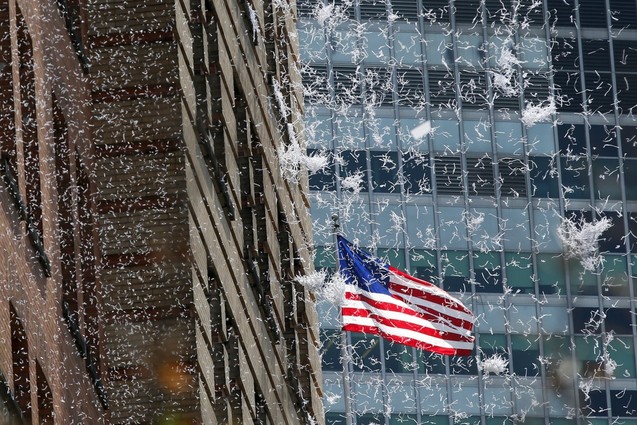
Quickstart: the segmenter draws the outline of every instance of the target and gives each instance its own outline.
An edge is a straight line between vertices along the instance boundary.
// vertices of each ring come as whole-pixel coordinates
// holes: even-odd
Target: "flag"
[[[433,284],[412,276],[353,246],[349,241],[338,235],[337,239],[340,271],[346,281],[345,299],[342,306],[343,329],[349,331],[377,334],[391,341],[441,354],[465,356],[472,354],[474,338],[471,333],[475,317],[461,302]]]

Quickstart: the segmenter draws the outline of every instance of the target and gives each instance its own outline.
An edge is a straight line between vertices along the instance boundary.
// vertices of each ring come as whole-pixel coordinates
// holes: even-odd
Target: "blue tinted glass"
[[[531,156],[529,159],[530,174],[533,197],[544,197],[557,198],[559,195],[559,186],[557,168],[553,157]]]
[[[558,132],[558,137],[560,152],[564,154],[568,153],[574,155],[580,155],[585,154],[586,150],[585,126],[582,124],[563,124],[557,126]]]
[[[398,179],[398,153],[394,151],[390,152],[382,151],[370,151],[373,188],[374,192],[385,193],[400,192],[400,187]]]

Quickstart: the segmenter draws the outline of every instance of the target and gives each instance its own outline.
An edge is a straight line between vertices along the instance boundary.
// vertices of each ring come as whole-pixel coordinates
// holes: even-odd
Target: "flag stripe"
[[[411,324],[409,326],[415,330],[420,329],[438,337],[443,337],[439,334],[450,334],[457,335],[451,338],[462,338],[466,339],[470,338],[467,331],[461,328],[447,326],[447,324],[438,322],[433,322],[407,306],[402,306],[396,303],[395,299],[384,299],[389,297],[372,294],[367,295],[362,290],[361,293],[346,292],[346,301],[343,306],[344,311],[342,315],[351,314],[355,314],[353,311],[358,309],[363,311],[370,310],[377,316],[379,321],[383,320],[391,322],[392,319],[398,322],[394,327],[406,326],[406,322]]]

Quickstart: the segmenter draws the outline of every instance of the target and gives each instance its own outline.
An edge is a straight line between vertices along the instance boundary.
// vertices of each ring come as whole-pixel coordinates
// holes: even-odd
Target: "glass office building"
[[[331,167],[310,177],[317,267],[334,268],[334,251],[330,216],[339,213],[343,235],[399,267],[437,284],[461,298],[477,314],[475,357],[440,357],[361,334],[348,334],[350,389],[344,394],[338,308],[322,300],[318,304],[321,319],[325,404],[328,424],[344,424],[348,405],[357,424],[557,424],[637,424],[637,405],[635,301],[637,266],[637,107],[637,4],[635,0],[397,0],[314,1],[300,0],[298,26],[306,94],[306,127],[309,152],[328,151]],[[562,243],[557,230],[565,219],[580,223],[611,223],[597,244],[601,262],[591,269],[572,253],[578,246]],[[507,371],[497,375],[485,359],[507,359]],[[411,131],[428,122],[433,130],[416,139]]]

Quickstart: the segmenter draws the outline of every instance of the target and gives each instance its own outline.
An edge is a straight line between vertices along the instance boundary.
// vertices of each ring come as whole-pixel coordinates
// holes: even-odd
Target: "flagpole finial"
[[[331,217],[333,225],[333,229],[335,233],[338,233],[340,228],[340,226],[339,215],[335,213]]]

